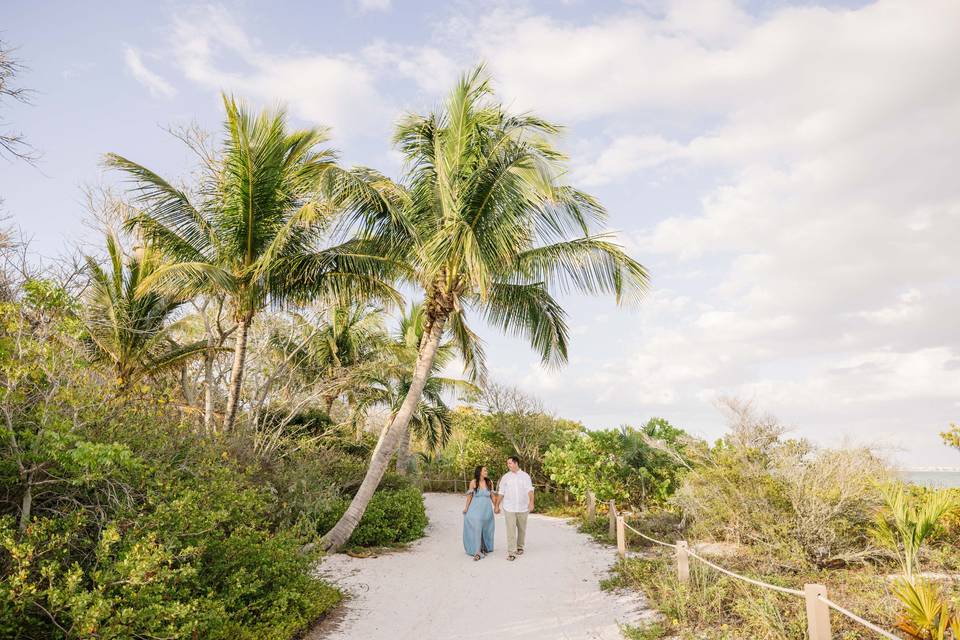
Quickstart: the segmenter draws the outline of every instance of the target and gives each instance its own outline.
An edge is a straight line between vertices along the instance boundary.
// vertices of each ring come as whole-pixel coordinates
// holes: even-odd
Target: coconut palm
[[[90,279],[89,286],[85,292],[82,316],[86,330],[86,342],[95,360],[109,363],[114,370],[119,388],[124,391],[144,376],[157,374],[181,365],[184,361],[203,353],[205,343],[178,345],[170,335],[177,327],[166,323],[179,304],[175,298],[151,291],[140,292],[140,284],[160,268],[160,256],[151,247],[140,247],[134,255],[125,257],[119,240],[114,232],[106,235],[106,245],[109,267],[108,272],[92,257],[86,257]]]
[[[476,313],[495,329],[526,337],[545,363],[558,366],[567,360],[568,336],[565,314],[552,292],[613,293],[618,301],[638,299],[648,285],[646,269],[626,255],[610,235],[592,231],[606,219],[604,209],[594,198],[563,183],[564,157],[551,143],[559,127],[532,115],[511,115],[493,100],[491,88],[481,67],[463,76],[440,109],[428,116],[410,115],[398,124],[393,140],[406,157],[406,197],[375,207],[356,202],[348,221],[365,226],[366,237],[393,261],[407,265],[407,279],[424,292],[424,334],[408,392],[390,427],[383,431],[359,491],[339,522],[324,538],[325,548],[339,547],[348,539],[368,504],[420,401],[444,333],[448,331],[475,379],[483,375],[483,355],[477,336],[468,323],[469,313]]]
[[[255,116],[232,98],[224,96],[226,136],[218,155],[205,170],[195,200],[147,168],[115,154],[108,155],[107,163],[126,172],[139,190],[135,201],[143,209],[127,221],[127,227],[138,230],[168,261],[141,284],[142,288],[185,299],[205,294],[225,296],[237,326],[234,339],[234,355],[223,428],[229,432],[235,423],[240,395],[249,329],[257,314],[269,304],[279,307],[305,302],[320,296],[339,299],[397,298],[395,291],[380,278],[383,261],[372,260],[355,238],[334,246],[323,246],[324,231],[334,213],[317,195],[322,184],[353,184],[353,175],[336,167],[334,151],[318,147],[328,139],[325,130],[314,128],[288,132],[284,110],[265,111]]]

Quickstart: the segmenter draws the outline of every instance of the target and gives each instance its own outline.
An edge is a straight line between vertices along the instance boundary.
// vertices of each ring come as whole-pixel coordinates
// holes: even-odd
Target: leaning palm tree
[[[391,341],[382,347],[382,357],[360,379],[365,390],[362,397],[362,408],[373,406],[385,407],[389,412],[388,426],[400,409],[409,391],[423,338],[425,323],[425,307],[420,303],[414,303],[402,313]],[[397,472],[405,474],[410,462],[410,443],[413,436],[422,441],[430,452],[435,452],[446,445],[452,430],[452,415],[444,396],[478,394],[480,389],[468,381],[440,376],[440,372],[457,356],[454,345],[448,341],[439,345],[421,396],[404,433],[400,436],[397,454]]]
[[[559,365],[567,359],[568,335],[564,311],[551,292],[613,293],[618,301],[638,299],[648,285],[647,273],[641,265],[627,256],[610,235],[592,231],[605,220],[604,209],[594,198],[563,183],[563,157],[550,140],[560,131],[555,125],[532,115],[511,115],[495,102],[481,67],[463,76],[441,109],[427,116],[411,115],[398,124],[394,139],[406,159],[406,198],[387,200],[375,208],[365,201],[354,203],[350,223],[364,225],[367,239],[393,261],[408,265],[407,279],[424,292],[425,319],[424,332],[409,390],[390,427],[383,431],[361,487],[342,518],[324,538],[325,548],[339,547],[349,538],[370,500],[417,407],[445,331],[450,334],[473,377],[483,376],[483,355],[477,336],[468,323],[468,311],[481,316],[494,328],[526,337],[545,363]]]
[[[353,175],[337,167],[333,150],[317,148],[328,139],[325,130],[314,128],[288,132],[284,110],[254,114],[224,95],[226,136],[218,155],[206,168],[194,199],[149,169],[115,154],[107,155],[107,163],[128,173],[139,191],[135,202],[143,209],[127,220],[127,227],[138,230],[168,261],[141,284],[143,289],[187,299],[200,295],[224,296],[230,304],[236,326],[233,361],[224,420],[224,431],[233,429],[239,403],[249,329],[257,314],[269,304],[279,307],[302,303],[321,296],[337,299],[397,298],[396,292],[379,277],[384,262],[370,259],[355,238],[334,246],[323,246],[324,232],[335,213],[317,196],[324,183],[351,183]]]
[[[86,257],[90,281],[84,296],[82,317],[86,330],[85,341],[95,361],[106,362],[113,368],[119,389],[124,392],[144,376],[153,375],[175,368],[184,362],[203,353],[205,342],[179,345],[170,337],[177,325],[166,322],[179,305],[175,298],[150,291],[140,292],[140,284],[152,275],[161,265],[159,253],[149,247],[141,247],[132,256],[125,256],[118,237],[113,233],[107,233],[106,242],[109,271],[105,270],[94,257]]]

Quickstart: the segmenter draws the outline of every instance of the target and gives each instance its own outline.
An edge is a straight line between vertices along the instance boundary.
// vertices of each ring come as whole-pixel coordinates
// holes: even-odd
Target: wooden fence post
[[[626,546],[625,523],[624,516],[618,514],[616,521],[617,547],[619,556],[623,559],[626,555]]]
[[[615,504],[615,502],[612,498],[609,502],[609,507],[608,511],[609,517],[609,526],[608,535],[611,540],[614,540],[616,537],[616,524],[617,510]]]
[[[827,597],[826,586],[818,584],[804,584],[808,633],[808,640],[831,640],[830,612],[828,606],[819,596]]]
[[[592,491],[588,490],[586,494],[586,515],[588,522],[593,522],[596,518],[596,499],[595,495]]]
[[[677,541],[676,546],[676,564],[678,581],[682,584],[687,584],[689,581],[689,565],[688,546],[686,541]]]

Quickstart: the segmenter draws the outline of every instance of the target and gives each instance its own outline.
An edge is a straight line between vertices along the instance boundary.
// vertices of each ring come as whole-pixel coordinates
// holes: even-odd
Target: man
[[[507,459],[507,466],[509,470],[500,480],[497,492],[499,496],[496,513],[500,512],[501,506],[505,513],[505,521],[507,540],[507,560],[512,561],[524,552],[525,537],[528,513],[534,510],[534,489],[530,476],[520,469],[518,460],[514,455]]]

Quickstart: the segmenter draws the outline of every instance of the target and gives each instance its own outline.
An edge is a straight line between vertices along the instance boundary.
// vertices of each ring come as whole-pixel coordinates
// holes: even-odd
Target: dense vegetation
[[[960,490],[935,490],[900,484],[890,466],[868,449],[818,449],[803,440],[789,439],[775,418],[758,414],[750,404],[727,400],[729,434],[712,445],[688,440],[684,449],[680,483],[663,510],[649,510],[633,519],[633,525],[664,541],[687,540],[696,550],[733,571],[785,587],[800,588],[807,583],[824,584],[833,600],[905,638],[945,640],[960,637],[960,587],[948,577],[960,571]],[[629,542],[638,553],[619,563],[609,584],[643,591],[663,617],[629,633],[635,638],[757,638],[800,639],[807,636],[803,599],[757,588],[721,574],[697,562],[692,562],[690,584],[678,582],[673,556],[635,536]],[[834,633],[843,638],[864,638],[865,629],[836,614],[833,618]],[[605,532],[606,524],[584,523],[588,531]]]
[[[310,576],[316,556],[303,547],[332,526],[329,514],[341,511],[363,476],[373,437],[331,424],[326,415],[306,412],[281,420],[281,405],[274,406],[262,429],[230,435],[202,430],[202,414],[181,403],[180,375],[158,375],[133,381],[112,375],[112,368],[99,366],[100,348],[92,344],[82,315],[83,303],[49,280],[29,279],[7,290],[13,295],[0,304],[0,361],[3,452],[0,470],[0,636],[30,638],[79,637],[119,637],[290,638],[340,601],[339,592]],[[420,493],[401,477],[389,477],[359,526],[350,544],[376,546],[410,541],[421,535],[427,522]],[[278,421],[289,425],[278,435]]]

